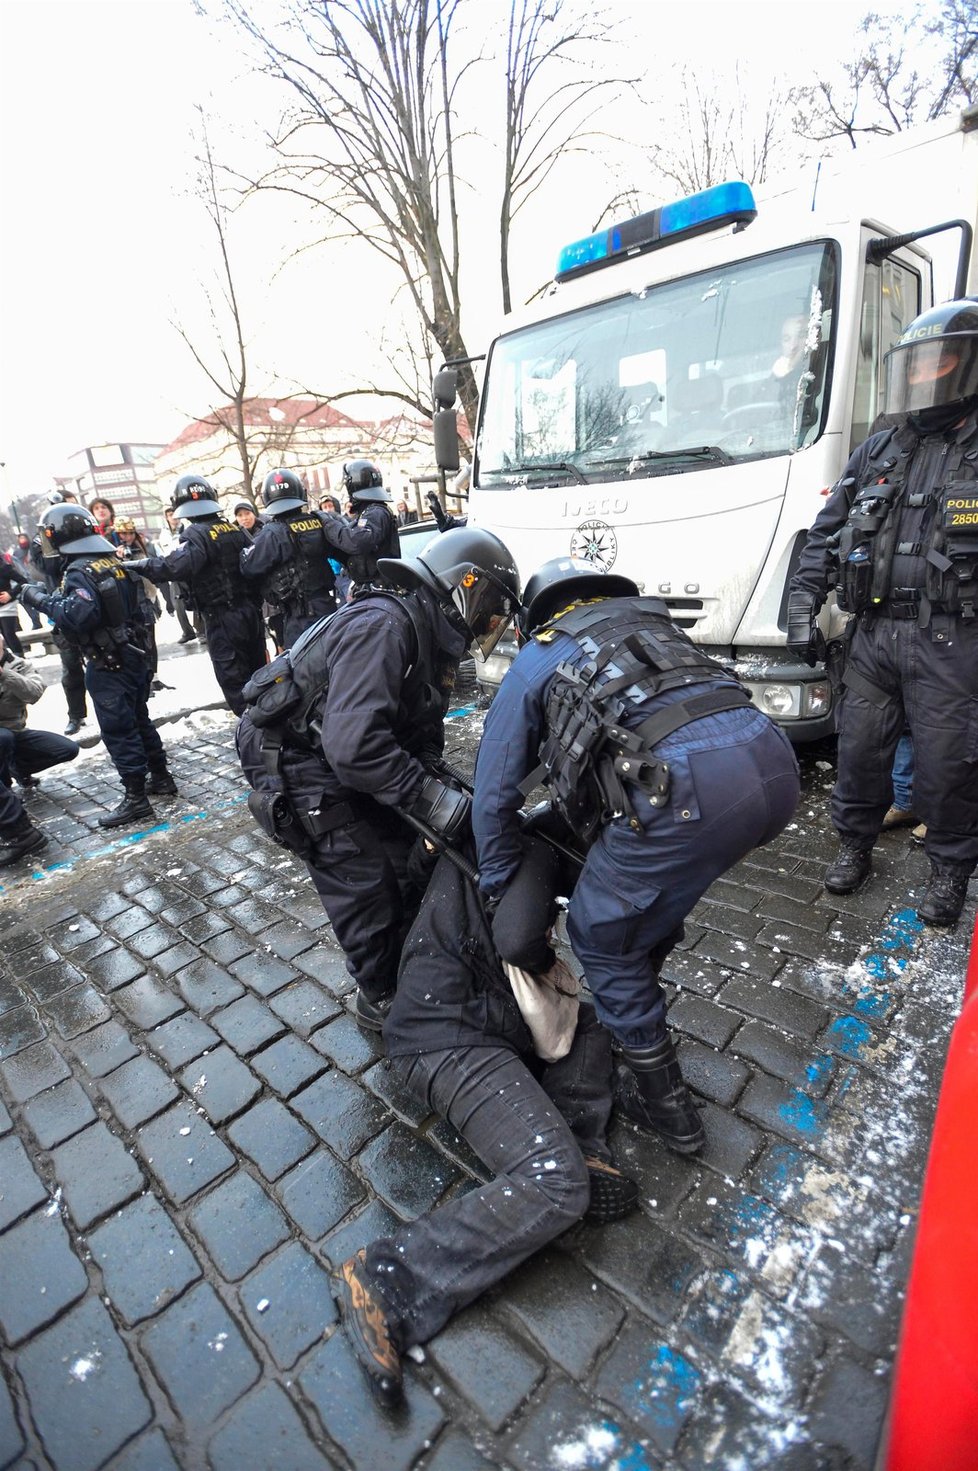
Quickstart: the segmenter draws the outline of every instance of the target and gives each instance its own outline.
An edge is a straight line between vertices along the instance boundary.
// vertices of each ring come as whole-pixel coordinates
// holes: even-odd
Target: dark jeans
[[[598,1026],[592,1009],[583,1007],[574,1045],[566,1058],[533,1072],[527,1062],[505,1047],[468,1047],[394,1059],[394,1065],[404,1086],[425,1105],[444,1117],[459,1131],[495,1178],[400,1228],[393,1237],[372,1242],[365,1251],[369,1282],[384,1304],[395,1342],[402,1351],[431,1338],[449,1319],[535,1252],[579,1221],[590,1203],[585,1155],[608,1160],[605,1133],[611,1109],[611,1051],[609,1035]]]
[[[590,849],[568,909],[568,936],[577,959],[581,962],[601,1020],[624,1046],[645,1046],[659,1041],[665,1030],[665,998],[659,979],[662,960],[681,935],[684,919],[713,881],[753,850],[774,838],[790,820],[799,799],[798,767],[787,738],[777,726],[757,712],[729,711],[692,723],[659,745],[656,752],[670,764],[670,802],[659,808],[645,807],[637,829],[623,816],[602,826]],[[883,775],[889,784],[889,764]]]
[[[8,648],[15,654],[21,657],[25,656],[25,649],[19,637],[19,621],[16,613],[5,615],[0,615],[0,634]]]
[[[47,731],[28,729],[14,731],[0,726],[0,831],[9,831],[23,811],[21,800],[10,790],[10,782],[20,774],[31,775],[55,765],[75,759],[80,749],[77,743],[67,738]]]
[[[872,689],[845,684],[839,708],[838,769],[829,811],[839,836],[867,850],[873,846],[892,798],[891,776],[896,748],[905,727],[910,729],[914,750],[913,811],[927,827],[925,852],[936,861],[966,864],[973,869],[978,861],[978,631],[973,620],[934,615],[929,629],[921,629],[915,621],[880,616],[860,618],[850,643],[847,670],[862,676]]]

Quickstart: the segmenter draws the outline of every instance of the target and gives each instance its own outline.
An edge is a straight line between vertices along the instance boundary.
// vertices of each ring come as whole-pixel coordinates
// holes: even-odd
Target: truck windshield
[[[829,242],[797,246],[610,299],[503,336],[495,342],[486,370],[476,469],[481,486],[546,485],[654,477],[794,452],[812,443],[822,433],[828,406],[836,275],[835,251]]]

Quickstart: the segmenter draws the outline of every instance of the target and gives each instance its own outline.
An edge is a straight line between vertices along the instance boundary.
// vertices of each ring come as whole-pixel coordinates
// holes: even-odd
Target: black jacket
[[[464,1046],[507,1046],[520,1055],[535,1056],[531,1035],[523,1020],[497,956],[487,918],[473,884],[445,857],[438,859],[424,903],[405,943],[393,1005],[384,1027],[384,1040],[390,1057]]]

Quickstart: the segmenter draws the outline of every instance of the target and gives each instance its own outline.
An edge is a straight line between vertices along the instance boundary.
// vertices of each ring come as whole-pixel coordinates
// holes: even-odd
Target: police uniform
[[[240,572],[241,553],[251,543],[247,532],[219,515],[189,520],[182,531],[180,544],[163,557],[152,557],[137,564],[139,571],[155,583],[180,582],[188,587],[195,610],[203,617],[209,654],[218,683],[231,710],[239,716],[245,706],[240,691],[255,670],[265,663],[267,653],[260,609],[255,600],[251,586]],[[177,512],[187,513],[178,505]]]
[[[733,675],[706,658],[672,622],[665,604],[655,598],[599,597],[603,575],[584,564],[558,560],[540,571],[566,583],[568,598],[589,597],[558,608],[555,602],[509,669],[487,715],[476,766],[473,819],[481,887],[494,904],[519,874],[523,853],[518,814],[526,794],[542,782],[587,854],[568,909],[568,935],[594,997],[599,1017],[621,1044],[631,1068],[657,1096],[647,1120],[637,1105],[629,1115],[659,1130],[673,1147],[691,1153],[703,1140],[665,1029],[665,999],[659,978],[662,961],[682,934],[684,918],[713,881],[758,845],[769,842],[789,821],[799,795],[797,764],[784,732],[751,705]],[[534,580],[527,584],[527,631],[534,630]]]
[[[68,565],[57,593],[46,593],[33,586],[25,591],[31,603],[51,619],[57,632],[85,660],[85,680],[105,747],[122,779],[126,794],[122,804],[99,823],[107,827],[154,814],[144,792],[148,771],[160,791],[171,794],[177,791],[168,772],[164,746],[150,717],[147,703],[150,684],[149,643],[136,588],[113,551],[75,554],[64,553]],[[67,508],[54,506],[47,516]]]
[[[421,897],[408,872],[408,858],[417,836],[397,810],[413,807],[425,777],[425,763],[438,758],[443,750],[443,716],[465,642],[428,591],[400,596],[378,592],[344,605],[325,629],[322,651],[327,688],[302,741],[285,741],[271,771],[262,750],[263,735],[246,712],[238,726],[238,753],[247,781],[258,791],[281,791],[309,839],[307,866],[364,1002],[371,1006],[387,1001],[393,991],[401,948]]]
[[[931,924],[953,923],[961,910],[969,876],[978,862],[978,475],[978,417],[974,396],[955,399],[952,383],[950,404],[907,414],[857,448],[812,527],[792,581],[789,602],[789,645],[804,656],[818,648],[813,616],[834,587],[842,609],[851,613],[838,707],[838,770],[830,811],[842,845],[824,880],[830,892],[847,893],[860,886],[871,870],[870,854],[892,799],[891,774],[895,749],[907,726],[914,745],[914,807],[927,829],[925,848],[931,863],[931,881],[917,911]],[[970,354],[978,343],[978,311],[972,303],[949,303],[917,319],[890,357],[898,357],[916,346],[965,343]],[[963,319],[970,337],[956,338]],[[889,385],[887,411],[895,405]]]
[[[301,507],[286,514],[276,516],[265,524],[259,537],[241,552],[240,566],[242,574],[259,586],[263,600],[282,609],[284,616],[284,645],[290,647],[304,630],[336,609],[336,580],[329,559],[337,550],[318,512]]]
[[[372,585],[379,581],[378,562],[382,559],[397,559],[400,555],[400,544],[396,520],[383,503],[354,501],[355,519],[352,523],[336,513],[323,513],[322,518],[329,541],[345,561],[354,586]]]
[[[468,827],[469,798],[436,775],[444,745],[443,721],[461,658],[469,644],[483,656],[495,646],[518,607],[519,579],[511,554],[493,534],[476,529],[448,532],[413,558],[384,562],[379,570],[392,588],[363,591],[256,676],[248,691],[254,707],[238,723],[238,754],[252,790],[251,810],[266,831],[304,857],[359,990],[356,1005],[359,1022],[378,1031],[392,999],[402,944],[420,901],[423,884],[409,858],[417,837],[404,812],[450,843]],[[262,702],[266,693],[274,703],[291,682],[305,682],[296,709],[285,722],[271,723]]]

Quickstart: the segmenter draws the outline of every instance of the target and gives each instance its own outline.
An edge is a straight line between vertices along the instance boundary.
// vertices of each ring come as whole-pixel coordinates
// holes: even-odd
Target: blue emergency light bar
[[[750,187],[744,182],[732,181],[717,185],[586,237],[563,248],[559,256],[555,279],[559,282],[610,264],[621,258],[638,254],[730,224],[747,225],[756,218],[757,210]]]

